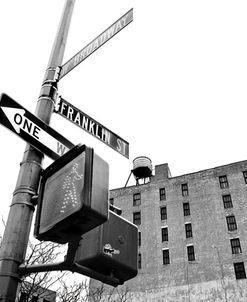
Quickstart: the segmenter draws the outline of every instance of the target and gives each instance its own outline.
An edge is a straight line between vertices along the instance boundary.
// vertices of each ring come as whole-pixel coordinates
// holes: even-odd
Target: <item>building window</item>
[[[109,201],[110,205],[114,205],[114,198],[110,198]]]
[[[161,227],[161,234],[162,242],[164,242],[168,241],[168,228],[167,227],[163,227],[162,229]]]
[[[188,246],[187,247],[188,261],[195,261],[195,257],[194,246],[192,245]]]
[[[139,230],[138,235],[138,245],[140,248],[141,244],[141,232]]]
[[[247,171],[243,171],[243,175],[245,184],[247,184]]]
[[[165,200],[166,198],[166,193],[165,188],[160,188],[159,191],[160,196],[160,200]]]
[[[236,279],[244,279],[246,278],[246,274],[244,264],[243,262],[238,262],[240,263],[234,263],[234,267]]]
[[[224,176],[219,176],[219,178],[220,188],[223,189],[230,187],[229,186],[228,182],[227,177],[226,175],[222,175]]]
[[[181,185],[182,192],[182,196],[188,196],[189,194],[188,189],[188,185],[189,184],[185,183]]]
[[[231,242],[232,254],[238,254],[242,253],[240,242],[239,238],[233,238],[235,239],[231,239],[230,242]]]
[[[187,203],[183,203],[183,206],[184,216],[190,216],[190,206],[188,202]]]
[[[141,203],[141,194],[139,193],[135,193],[133,196],[133,206],[139,206]]]
[[[231,196],[230,194],[226,195],[223,195],[222,197],[225,210],[226,208],[230,208],[233,207]]]
[[[140,225],[141,223],[141,212],[136,212],[134,213],[133,214],[133,223],[137,225]]]
[[[138,269],[141,269],[142,268],[142,264],[141,253],[138,253]]]
[[[167,218],[167,210],[166,206],[162,207],[160,209],[161,220],[166,220]]]
[[[163,264],[166,265],[170,263],[169,253],[169,249],[164,249],[162,250],[163,254]]]
[[[237,225],[236,223],[235,216],[233,215],[228,216],[226,217],[227,225],[229,231],[232,231],[237,229]]]
[[[192,227],[191,223],[187,223],[186,222],[185,227],[186,238],[191,238],[192,236]]]

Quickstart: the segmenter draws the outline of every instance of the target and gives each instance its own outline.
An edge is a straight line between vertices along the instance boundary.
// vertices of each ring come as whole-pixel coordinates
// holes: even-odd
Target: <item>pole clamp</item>
[[[46,83],[42,85],[40,93],[39,100],[40,102],[40,99],[46,98],[50,100],[54,103],[54,101],[57,97],[58,91],[57,93],[57,88],[52,84],[51,84]]]
[[[21,279],[19,274],[12,273],[8,273],[0,272],[0,276],[11,277],[12,277],[16,279],[17,279],[20,283]]]
[[[33,164],[38,166],[38,168],[39,166],[41,170],[43,170],[42,165],[38,162],[35,160],[25,160],[20,162],[20,166],[22,166],[24,164]]]
[[[37,195],[36,190],[33,189],[33,188],[25,186],[20,186],[13,192],[13,196],[17,195],[18,194],[30,194],[31,196],[31,201],[27,200],[20,200],[23,198],[13,198],[13,200],[10,206],[11,207],[17,204],[26,205],[31,208],[32,212],[33,211],[35,210],[35,206],[37,203]]]
[[[32,188],[28,186],[20,186],[13,192],[13,196],[19,193],[26,193],[31,195],[34,196],[38,193],[35,192],[37,191]]]
[[[49,68],[46,70],[44,78],[43,83],[44,84],[48,82],[58,83],[56,82],[58,82],[61,70],[61,67],[59,66],[55,68]]]
[[[17,271],[16,273],[16,267],[19,267],[19,262],[12,258],[8,257],[4,257],[0,259],[1,263],[1,265],[0,276],[7,277],[11,277],[17,279],[20,283],[21,279],[20,276]]]

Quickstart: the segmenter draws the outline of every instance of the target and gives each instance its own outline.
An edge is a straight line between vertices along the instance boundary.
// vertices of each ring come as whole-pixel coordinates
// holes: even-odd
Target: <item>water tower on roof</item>
[[[152,175],[152,163],[151,159],[145,156],[139,156],[133,160],[133,169],[132,169],[128,179],[125,186],[126,187],[130,177],[133,172],[133,174],[136,180],[136,185],[145,184],[149,182],[150,182],[150,178]]]

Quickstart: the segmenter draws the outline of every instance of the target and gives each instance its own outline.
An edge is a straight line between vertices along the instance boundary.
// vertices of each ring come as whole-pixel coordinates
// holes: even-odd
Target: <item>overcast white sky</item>
[[[75,6],[64,59],[65,62],[131,8],[134,7],[134,21],[68,74],[59,82],[59,94],[71,103],[129,142],[130,146],[130,161],[63,118],[54,113],[52,117],[51,126],[75,144],[84,143],[94,148],[96,152],[110,164],[110,188],[124,187],[132,167],[132,159],[143,154],[151,158],[153,165],[168,163],[173,176],[175,176],[247,159],[246,146],[247,52],[247,2],[222,0],[195,1],[137,0],[93,0],[89,1],[77,0]],[[62,0],[9,0],[0,2],[0,91],[8,94],[28,110],[34,112],[41,85],[64,4]],[[0,126],[1,146],[0,150],[1,170],[0,176],[1,196],[0,213],[6,215],[14,188],[25,146],[25,142],[4,127]],[[52,162],[47,160],[45,166]]]

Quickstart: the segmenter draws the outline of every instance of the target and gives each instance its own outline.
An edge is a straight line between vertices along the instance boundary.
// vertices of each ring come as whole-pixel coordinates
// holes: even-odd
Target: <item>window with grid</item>
[[[139,193],[135,193],[133,196],[133,206],[139,206],[141,203],[141,194]]]
[[[167,209],[165,205],[164,207],[162,207],[160,208],[160,212],[161,220],[166,220],[167,218]]]
[[[189,194],[188,189],[188,185],[189,184],[185,183],[181,185],[182,195],[183,196],[188,196]]]
[[[190,216],[190,206],[188,202],[187,203],[183,203],[183,206],[184,216]]]
[[[164,242],[168,241],[168,228],[167,227],[163,227],[162,229],[161,227],[161,234],[162,242]]]
[[[233,215],[228,216],[226,217],[227,225],[229,231],[232,231],[237,229],[237,225],[236,223],[235,216]]]
[[[230,208],[233,207],[231,196],[230,194],[226,195],[223,195],[222,197],[225,210],[226,208]]]
[[[247,184],[247,171],[243,171],[243,175],[245,184]]]
[[[141,246],[141,232],[139,230],[138,235],[138,246]]]
[[[188,261],[195,261],[195,257],[194,246],[192,245],[188,246],[187,245],[187,249]]]
[[[185,227],[186,238],[191,238],[192,236],[192,227],[191,223],[187,223],[186,222]]]
[[[165,188],[160,188],[159,190],[160,200],[165,200],[166,198],[166,193]]]
[[[232,254],[238,254],[242,253],[240,242],[239,238],[235,238],[230,240],[231,244]]]
[[[246,277],[245,267],[243,262],[238,262],[240,263],[234,263],[234,267],[236,279],[245,279]]]
[[[164,249],[162,250],[163,256],[163,264],[166,265],[170,263],[169,250],[170,249]]]
[[[141,253],[138,253],[138,269],[141,269],[142,267],[142,260]]]
[[[219,176],[219,181],[221,190],[222,189],[224,189],[229,187],[228,180],[226,175],[222,175],[224,176]]]
[[[141,212],[136,212],[134,213],[133,214],[133,223],[137,225],[140,225],[141,223]]]

